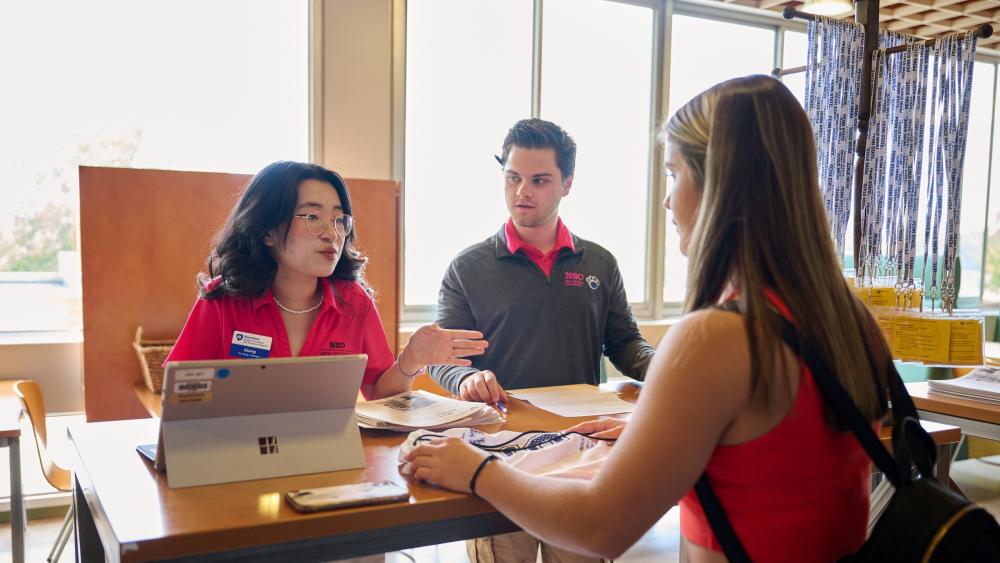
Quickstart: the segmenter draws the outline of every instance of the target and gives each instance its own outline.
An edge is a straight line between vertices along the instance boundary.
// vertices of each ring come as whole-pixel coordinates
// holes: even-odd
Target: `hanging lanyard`
[[[883,87],[885,69],[885,53],[883,49],[877,49],[872,56],[872,104],[865,161],[864,177],[862,183],[862,207],[864,211],[863,240],[859,246],[865,254],[859,257],[865,273],[864,286],[871,287],[874,283],[874,278],[879,275],[880,236],[882,231],[881,225],[885,183],[882,175],[887,144],[887,129],[886,118],[890,101],[888,93],[889,89]]]
[[[910,79],[914,85],[911,99],[907,106],[912,108],[909,117],[909,135],[913,142],[913,147],[908,156],[906,168],[906,180],[914,191],[911,211],[913,218],[908,222],[911,245],[908,251],[909,263],[907,267],[907,281],[912,287],[914,278],[914,265],[916,252],[919,199],[919,189],[921,185],[924,147],[924,121],[926,105],[927,71],[929,52],[920,42],[913,40],[909,46],[907,53]],[[921,309],[924,302],[921,298]]]
[[[953,35],[949,38],[947,54],[950,68],[949,77],[952,81],[945,90],[948,94],[945,104],[948,118],[947,123],[948,132],[946,150],[948,161],[945,166],[948,174],[948,211],[946,229],[946,241],[944,259],[944,278],[942,284],[942,304],[949,314],[953,312],[957,297],[955,290],[955,275],[954,268],[958,250],[960,224],[962,181],[967,134],[976,38],[974,33],[968,32],[962,35]]]
[[[942,73],[941,104],[940,138],[942,145],[939,150],[940,157],[941,181],[947,190],[946,202],[948,211],[945,217],[945,242],[942,260],[943,270],[941,288],[942,309],[950,311],[953,296],[949,290],[949,275],[954,262],[954,257],[952,252],[953,216],[955,205],[951,202],[956,192],[952,183],[951,167],[954,163],[952,147],[955,141],[955,126],[953,120],[957,112],[953,106],[956,99],[957,71],[956,50],[957,44],[954,36],[949,36],[942,43],[942,53],[945,65]]]
[[[898,305],[909,307],[916,293],[915,274],[920,202],[926,154],[927,174],[923,272],[924,290],[933,311],[939,295],[946,310],[952,312],[955,302],[955,266],[959,248],[961,193],[976,38],[974,33],[942,37],[931,50],[902,33],[886,32],[879,35],[880,49],[873,52],[872,107],[860,198],[861,239],[855,259],[856,276],[861,287],[871,287],[879,276],[894,279]],[[838,256],[842,259],[851,209],[853,127],[857,119],[858,69],[863,55],[863,28],[856,24],[817,17],[808,27],[808,56],[805,106],[814,131],[820,186]],[[906,43],[906,50],[897,57],[886,57],[885,48]],[[929,131],[924,130],[930,88]],[[946,220],[942,238],[941,218]],[[943,237],[943,253],[938,252]]]
[[[927,190],[927,210],[924,237],[925,242],[924,263],[924,279],[925,291],[930,300],[932,312],[935,308],[935,302],[938,296],[938,233],[941,216],[941,168],[939,129],[936,117],[939,100],[939,92],[941,85],[941,57],[938,51],[942,41],[948,38],[943,38],[936,43],[931,76],[931,101],[929,125],[930,129],[927,141],[929,143],[928,156],[929,160]],[[926,274],[928,259],[928,253],[930,253],[932,264],[929,289]]]
[[[916,249],[916,228],[919,218],[919,184],[913,181],[912,161],[914,153],[922,149],[916,145],[916,137],[912,118],[918,94],[917,81],[912,69],[922,47],[917,45],[912,39],[908,39],[907,48],[898,61],[897,75],[902,86],[897,112],[896,129],[898,133],[898,150],[894,159],[895,168],[892,181],[899,184],[902,195],[901,208],[905,209],[903,220],[898,226],[900,241],[897,260],[901,270],[897,278],[899,284],[902,288],[903,301],[902,306],[908,308],[912,305],[915,288],[913,273]]]
[[[924,48],[918,44],[915,49],[917,56],[915,70],[917,76],[916,109],[913,116],[913,125],[917,138],[917,149],[914,155],[915,159],[913,166],[914,181],[917,186],[921,185],[923,170],[923,157],[925,153],[925,120],[927,105],[927,85],[930,56],[930,50]]]
[[[808,42],[805,109],[813,127],[820,187],[838,257],[843,260],[845,238],[851,211],[852,163],[851,158],[857,114],[858,77],[854,69],[859,68],[863,49],[863,29],[859,24],[818,17],[808,25]]]

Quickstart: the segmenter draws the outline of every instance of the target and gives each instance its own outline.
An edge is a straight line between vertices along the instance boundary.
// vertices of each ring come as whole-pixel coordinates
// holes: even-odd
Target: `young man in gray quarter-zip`
[[[472,358],[473,367],[433,366],[429,370],[434,381],[466,400],[492,402],[508,400],[504,388],[510,389],[582,383],[599,384],[601,356],[606,354],[621,372],[641,381],[655,350],[641,337],[628,302],[618,265],[612,254],[600,246],[571,234],[558,215],[559,202],[571,192],[577,148],[572,138],[556,124],[536,118],[517,122],[507,134],[498,160],[502,166],[506,201],[511,217],[493,236],[464,250],[449,265],[439,294],[437,324],[444,328],[480,330],[490,344],[484,355]],[[468,545],[470,559],[483,562],[534,560],[540,542],[524,532],[471,540]],[[594,560],[541,544],[544,561],[561,562]]]

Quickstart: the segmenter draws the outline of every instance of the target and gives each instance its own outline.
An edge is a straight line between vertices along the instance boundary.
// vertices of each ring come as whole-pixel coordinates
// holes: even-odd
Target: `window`
[[[573,232],[608,249],[618,260],[627,294],[632,302],[645,300],[647,215],[650,203],[648,196],[653,115],[652,94],[653,11],[642,7],[599,0],[546,0],[543,22],[541,117],[559,124],[573,135],[578,145],[577,167],[572,192],[562,203],[559,211]],[[596,28],[605,31],[595,35]]]
[[[992,186],[1000,186],[997,175],[1000,170],[1000,148],[997,143],[1000,132],[994,113],[997,106],[997,67],[995,63],[977,62],[974,69],[973,84],[963,188],[963,206],[961,238],[962,284],[960,295],[975,303],[997,304],[1000,300],[1000,221],[1000,191],[994,191]]]
[[[495,233],[507,218],[502,179],[494,154],[498,154],[505,133],[516,120],[531,116],[532,86],[532,2],[528,0],[411,0],[406,7],[406,116],[404,186],[405,211],[404,304],[429,306],[436,303],[441,279],[452,258],[463,249]]]
[[[783,37],[783,49],[782,68],[791,68],[804,66],[807,60],[808,36],[804,33],[785,29]],[[806,72],[800,72],[795,74],[784,76],[782,81],[804,106],[805,84]]]
[[[751,26],[685,15],[676,15],[672,17],[669,109],[668,116],[672,114],[691,98],[712,85],[730,78],[751,74],[767,74],[774,66],[775,29]],[[680,253],[678,234],[668,219],[665,248],[665,274],[663,298],[666,303],[683,301],[686,289],[687,259]],[[689,53],[697,53],[697,56],[682,56]]]
[[[546,0],[540,36],[534,37],[533,1],[444,1],[410,0],[407,5],[406,114],[404,183],[406,187],[405,304],[410,312],[432,309],[445,268],[458,252],[495,232],[507,218],[501,173],[494,158],[508,129],[516,120],[532,116],[533,102],[540,108],[536,115],[562,125],[576,140],[579,148],[573,189],[559,209],[571,231],[609,248],[618,258],[631,300],[644,300],[646,275],[646,247],[652,112],[654,13],[650,8],[605,0]],[[535,39],[541,44],[540,66],[533,65]],[[449,29],[448,38],[442,39],[440,29]],[[468,24],[477,21],[489,22],[481,26]]]
[[[962,187],[962,209],[959,256],[961,263],[961,286],[959,292],[959,298],[970,298],[977,303],[984,292],[983,281],[983,252],[985,241],[984,233],[989,186],[990,145],[992,122],[986,117],[991,115],[993,107],[995,65],[977,61],[974,69],[970,110],[970,116],[983,116],[983,118],[970,117],[968,130]],[[989,287],[1000,289],[1000,284]]]
[[[86,3],[63,2],[55,13],[49,4],[13,3],[0,7],[0,52],[9,54],[2,63],[6,85],[0,93],[0,193],[0,309],[0,331],[79,329],[81,325],[77,239],[78,165],[199,170],[252,173],[275,159],[308,160],[308,4],[229,0],[208,3],[185,0],[162,5],[106,0]]]
[[[407,0],[405,135],[403,140],[406,226],[404,315],[411,320],[431,318],[441,277],[455,253],[494,232],[507,217],[498,171],[492,157],[513,121],[533,114],[562,124],[578,141],[579,151],[574,189],[560,210],[572,230],[607,247],[619,260],[630,301],[640,317],[675,311],[685,292],[687,266],[668,212],[661,209],[661,164],[653,160],[657,123],[708,86],[736,76],[769,73],[773,67],[794,68],[806,63],[807,38],[804,21],[785,21],[776,15],[679,0],[673,3],[637,0]],[[976,66],[964,181],[961,244],[963,307],[981,302],[1000,303],[1000,197],[989,192],[1000,163],[994,139],[1000,128],[994,121],[996,60],[985,54]],[[804,98],[805,72],[782,79],[800,101]],[[665,61],[656,55],[663,36],[669,38]],[[848,250],[853,246],[852,228],[847,231]],[[670,69],[664,78],[658,67]]]

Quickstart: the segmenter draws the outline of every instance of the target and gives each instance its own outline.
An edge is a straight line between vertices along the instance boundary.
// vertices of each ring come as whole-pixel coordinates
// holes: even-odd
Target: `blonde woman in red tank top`
[[[689,264],[685,317],[665,335],[651,364],[637,408],[628,423],[608,418],[579,425],[575,430],[618,439],[599,475],[588,481],[535,476],[500,463],[482,464],[487,454],[455,439],[416,447],[407,459],[416,477],[465,493],[476,470],[475,492],[531,534],[560,547],[613,559],[639,539],[671,506],[681,503],[682,528],[691,562],[725,560],[691,489],[699,476],[706,472],[742,543],[754,561],[832,561],[855,550],[863,543],[867,521],[869,461],[851,434],[836,427],[807,370],[782,342],[776,323],[783,315],[839,379],[854,401],[876,427],[885,410],[877,391],[886,379],[871,366],[884,365],[887,350],[871,318],[841,276],[817,182],[816,153],[809,121],[796,99],[780,82],[760,75],[722,82],[691,100],[660,131],[671,190],[663,204],[670,210]],[[738,313],[715,308],[725,302],[735,303]]]

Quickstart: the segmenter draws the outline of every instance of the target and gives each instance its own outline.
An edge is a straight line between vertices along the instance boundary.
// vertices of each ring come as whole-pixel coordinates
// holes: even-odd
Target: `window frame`
[[[673,15],[680,15],[773,30],[773,68],[783,68],[785,32],[790,31],[807,33],[806,21],[784,19],[780,13],[710,0],[603,0],[649,8],[654,14],[652,66],[651,117],[650,134],[654,136],[658,126],[667,116],[670,90],[671,39]],[[640,321],[657,321],[682,314],[683,303],[664,301],[667,212],[659,204],[666,195],[666,181],[660,170],[663,155],[660,143],[652,142],[650,152],[647,198],[651,202],[647,216],[645,296],[629,303]],[[406,12],[407,0],[393,0],[393,124],[392,139],[394,176],[404,182],[405,124]],[[977,51],[976,61],[992,64],[994,68],[993,107],[987,182],[987,206],[983,216],[975,219],[983,221],[983,266],[980,272],[980,290],[978,298],[963,297],[958,300],[959,307],[999,308],[1000,300],[984,302],[985,262],[989,230],[989,208],[993,179],[993,153],[999,145],[995,141],[997,133],[998,88],[1000,84],[1000,51],[982,49]],[[538,117],[541,104],[541,57],[543,0],[533,0],[532,117]],[[402,301],[402,323],[432,322],[436,309],[436,305],[409,305]],[[401,283],[405,285],[405,232],[398,257]],[[404,211],[406,192],[404,188],[401,196]],[[761,73],[767,73],[772,69],[761,69]]]
[[[786,20],[777,12],[762,13],[758,10],[730,4],[695,0],[666,0],[671,8],[668,15],[671,29],[673,15],[679,15],[768,30],[773,32],[772,63],[773,69],[761,69],[762,74],[783,66],[783,54],[784,34],[786,29],[806,33],[807,23],[797,20]],[[657,261],[659,270],[658,285],[655,301],[656,308],[655,313],[651,318],[639,317],[643,320],[658,320],[669,317],[678,316],[683,313],[683,303],[678,301],[664,301],[663,296],[665,284],[666,224],[666,211],[660,206],[656,204],[654,211],[660,215],[664,228],[650,244],[656,246],[655,253],[652,259]],[[660,122],[668,117],[669,91],[669,61],[663,79],[663,92],[660,104],[662,109]],[[661,187],[658,193],[660,202],[666,195],[666,181],[659,173]],[[670,56],[670,33],[665,36],[666,45],[663,52]],[[662,160],[662,148],[658,146],[660,158]]]
[[[406,18],[407,0],[393,0],[393,41],[394,45],[393,80],[395,86],[393,105],[392,159],[394,176],[402,181],[401,206],[406,210],[405,167],[405,140]],[[654,86],[650,94],[650,130],[655,132],[655,125],[661,121],[664,109],[660,101],[659,91],[663,84],[662,73],[662,41],[670,0],[602,0],[650,9],[653,14],[651,73],[651,82]],[[656,277],[657,263],[662,272],[662,260],[656,263],[651,253],[657,242],[655,232],[665,233],[664,213],[655,211],[659,206],[650,206],[647,216],[646,251],[647,268],[644,294],[641,300],[630,303],[639,318],[651,318],[657,315],[655,293],[657,286],[662,294],[662,274]],[[531,117],[539,117],[541,105],[542,47],[544,0],[533,0],[532,43]],[[662,193],[662,180],[657,178],[662,153],[655,142],[650,144],[647,195],[652,198]],[[401,322],[406,323],[431,322],[436,314],[436,305],[409,305],[403,300]],[[404,231],[398,256],[401,287],[406,287],[405,254],[406,236]]]
[[[959,297],[956,304],[961,308],[969,308],[974,307],[995,309],[1000,304],[1000,300],[984,302],[986,265],[986,257],[988,252],[989,230],[989,215],[993,176],[993,155],[997,145],[995,141],[996,133],[996,121],[998,85],[998,74],[1000,74],[1000,59],[995,56],[977,53],[976,62],[983,62],[993,66],[993,92],[989,146],[989,156],[987,160],[986,202],[984,208],[982,220],[983,224],[983,235],[980,265],[979,298]]]

